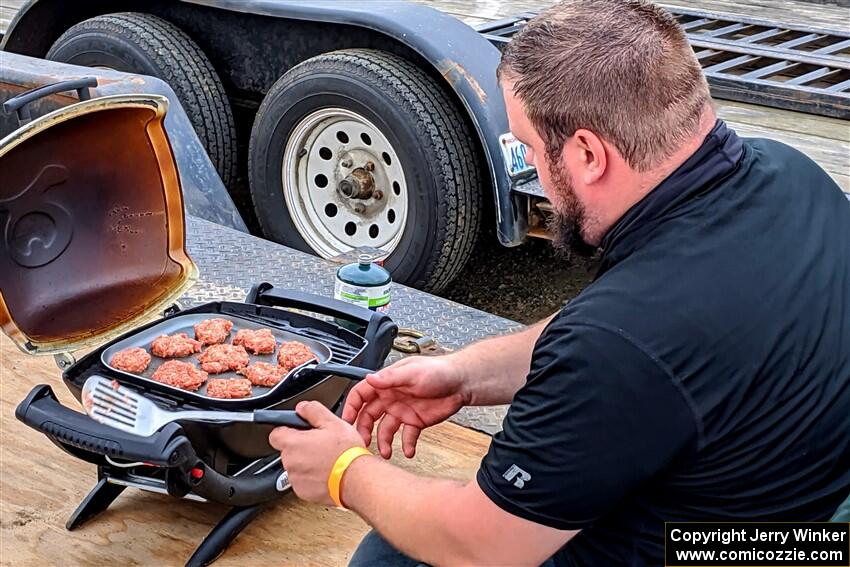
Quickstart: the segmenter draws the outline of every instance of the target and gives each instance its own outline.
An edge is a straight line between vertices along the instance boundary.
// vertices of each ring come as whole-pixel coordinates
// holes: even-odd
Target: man
[[[827,520],[850,491],[850,205],[834,182],[805,155],[774,141],[741,138],[715,117],[706,82],[681,29],[670,15],[643,0],[567,0],[530,22],[505,49],[499,72],[512,132],[525,143],[555,212],[556,242],[583,250],[601,248],[601,267],[593,283],[554,317],[515,334],[487,340],[440,358],[409,358],[375,374],[351,390],[341,421],[318,403],[302,404],[297,411],[317,428],[303,433],[282,427],[271,434],[299,497],[328,505],[331,471],[348,449],[370,443],[375,422],[380,455],[390,457],[392,439],[400,428],[404,454],[412,458],[420,431],[451,416],[463,406],[511,403],[502,432],[496,435],[475,479],[465,483],[416,477],[372,455],[354,459],[341,477],[340,501],[375,528],[355,554],[352,565],[538,565],[662,565],[664,521]]]

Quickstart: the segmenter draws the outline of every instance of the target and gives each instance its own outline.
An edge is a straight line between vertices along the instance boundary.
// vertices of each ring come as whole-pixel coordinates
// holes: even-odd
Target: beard
[[[569,256],[576,255],[582,257],[591,257],[598,247],[587,242],[582,233],[587,227],[590,221],[585,207],[575,193],[572,179],[568,171],[559,164],[555,164],[549,171],[554,193],[561,198],[557,207],[553,202],[553,213],[547,220],[547,227],[552,237],[552,244],[554,248],[565,253]]]

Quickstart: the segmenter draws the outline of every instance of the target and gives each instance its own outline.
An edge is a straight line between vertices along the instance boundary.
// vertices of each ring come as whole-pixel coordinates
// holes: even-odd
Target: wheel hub
[[[372,197],[374,185],[374,177],[364,168],[357,168],[339,182],[338,186],[338,190],[343,197],[350,199],[355,199],[364,200]]]
[[[345,109],[338,108],[319,110],[303,118],[295,128],[284,150],[283,169],[283,189],[288,209],[298,231],[311,248],[324,257],[334,256],[360,246],[379,248],[390,254],[401,239],[406,222],[408,198],[403,169],[397,155],[384,134],[363,116]]]

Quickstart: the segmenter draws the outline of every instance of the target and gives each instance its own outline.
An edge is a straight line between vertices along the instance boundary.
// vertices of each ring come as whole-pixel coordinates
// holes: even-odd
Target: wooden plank
[[[845,193],[850,193],[850,154],[847,150],[848,145],[836,143],[826,145],[823,138],[808,135],[797,132],[787,132],[762,126],[740,123],[730,119],[729,123],[739,135],[746,137],[766,138],[782,142],[797,149],[819,164],[836,182]]]
[[[94,467],[65,454],[42,435],[14,419],[14,409],[36,383],[48,383],[68,407],[80,407],[61,382],[60,373],[51,359],[30,357],[17,350],[6,336],[0,335],[0,458],[0,565],[100,566],[105,565],[182,565],[227,508],[220,505],[181,500],[128,488],[107,511],[74,532],[64,530],[65,521],[96,480]],[[304,503],[289,495],[254,521],[215,564],[219,566],[270,565],[306,565],[335,567],[345,565],[368,526],[353,513]],[[424,431],[415,460],[394,459],[402,466],[417,473],[459,479],[472,479],[489,444],[489,437],[447,422]]]
[[[20,6],[14,5],[12,6],[8,5],[8,0],[6,0],[0,6],[0,33],[3,33],[8,27],[15,14],[16,14]],[[18,0],[12,0],[14,4]]]
[[[817,27],[824,27],[842,30],[846,30],[850,21],[850,16],[847,9],[832,4],[817,4],[810,2],[791,0],[696,0],[692,2],[683,2],[679,0],[675,0],[668,2],[660,2],[664,6],[674,6],[686,9],[695,9],[753,17],[763,19],[782,21]]]
[[[793,22],[805,25],[846,29],[850,24],[850,12],[845,8],[829,4],[818,4],[796,0],[695,0],[687,3],[680,0],[669,2],[661,2],[666,6],[675,6],[687,9],[694,9],[735,14],[760,18]],[[507,17],[527,10],[539,10],[552,5],[554,1],[546,0],[413,0],[453,14],[461,18],[480,18],[491,20]]]
[[[737,102],[716,100],[715,105],[719,116],[730,123],[741,124],[749,124],[771,129],[792,135],[799,132],[803,132],[810,136],[824,139],[824,143],[840,142],[846,153],[850,154],[850,125],[845,121],[837,119],[783,110]]]

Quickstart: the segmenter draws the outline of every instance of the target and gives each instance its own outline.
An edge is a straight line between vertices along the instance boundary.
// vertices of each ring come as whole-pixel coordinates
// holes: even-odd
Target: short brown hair
[[[555,161],[566,140],[580,128],[589,129],[614,145],[632,168],[644,172],[671,155],[698,131],[701,115],[710,98],[708,87],[699,63],[682,29],[669,13],[646,0],[566,0],[546,10],[527,24],[505,48],[498,70],[499,79],[512,81],[515,95],[520,99],[529,118],[546,144],[547,158]]]

